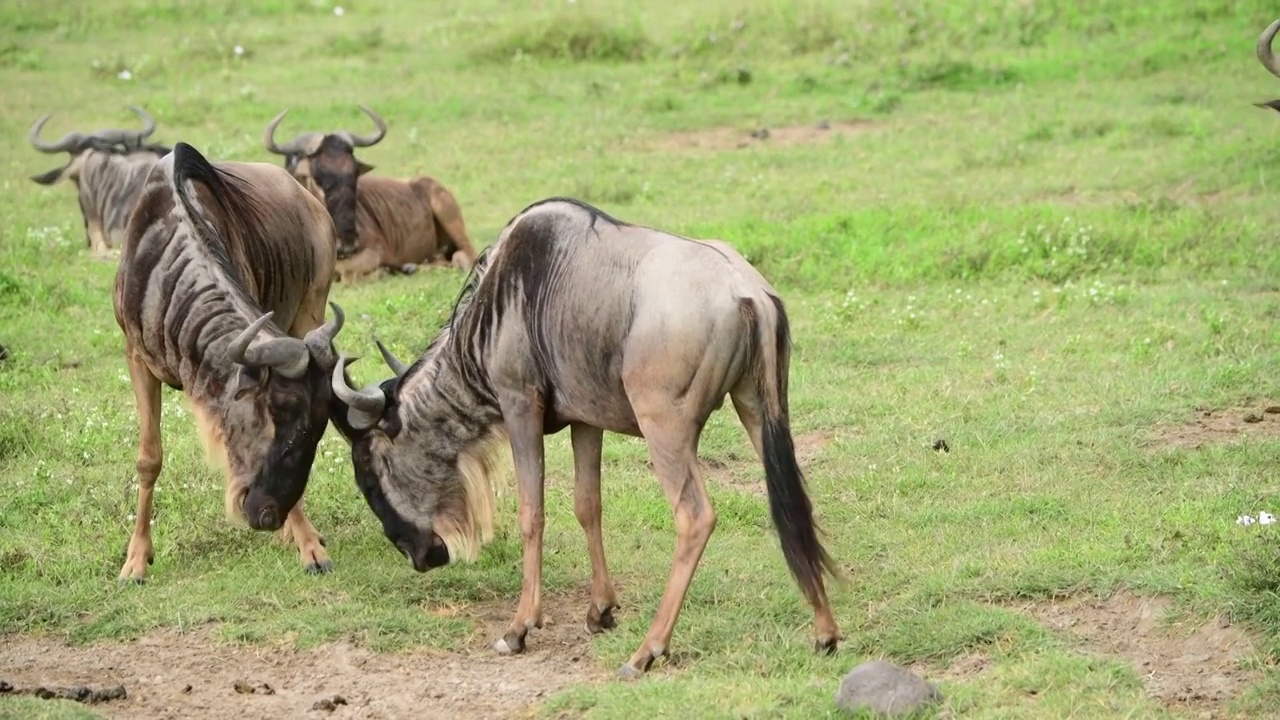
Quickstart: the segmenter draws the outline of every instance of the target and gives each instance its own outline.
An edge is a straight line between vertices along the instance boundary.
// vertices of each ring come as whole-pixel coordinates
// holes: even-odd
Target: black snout
[[[411,561],[415,570],[420,573],[449,564],[450,558],[447,547],[438,534],[432,532],[429,542],[421,542],[421,537],[398,541],[396,545]]]
[[[260,531],[275,531],[282,527],[285,514],[281,512],[279,504],[273,499],[260,492],[251,490],[245,499],[242,511],[247,522],[252,529]]]

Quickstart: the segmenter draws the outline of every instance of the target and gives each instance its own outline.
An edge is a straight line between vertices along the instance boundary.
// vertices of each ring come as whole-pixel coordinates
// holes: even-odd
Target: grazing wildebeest
[[[323,541],[304,513],[302,499],[317,447],[329,421],[330,374],[336,362],[331,342],[343,324],[342,310],[334,304],[334,319],[323,325],[335,254],[334,228],[324,208],[285,171],[271,164],[223,162],[212,166],[193,146],[180,142],[150,173],[129,225],[115,281],[114,312],[125,337],[125,354],[137,407],[140,435],[138,458],[138,511],[120,579],[142,581],[154,555],[149,526],[154,485],[161,470],[161,383],[186,394],[209,456],[226,472],[225,504],[229,519],[239,515],[255,530],[282,530],[281,540],[292,534],[308,572],[326,572],[331,566]]]
[[[28,138],[33,147],[45,153],[67,152],[71,157],[66,165],[29,178],[38,184],[51,185],[65,177],[76,186],[88,246],[98,255],[112,247],[121,245],[128,219],[149,172],[159,159],[170,152],[169,146],[144,142],[156,129],[154,119],[139,107],[127,106],[144,120],[145,128],[138,131],[115,129],[100,130],[87,135],[73,131],[53,143],[40,141],[40,131],[52,114],[48,112],[31,127]]]
[[[493,647],[502,654],[522,652],[528,630],[541,624],[544,438],[569,426],[575,461],[575,512],[586,535],[592,567],[591,600],[585,622],[592,633],[613,627],[616,597],[605,559],[601,530],[600,468],[603,430],[645,438],[655,471],[674,512],[677,537],[674,563],[659,607],[644,642],[620,671],[625,678],[641,674],[666,651],[689,583],[717,521],[698,469],[697,447],[704,424],[728,394],[764,468],[771,512],[786,562],[813,608],[817,649],[834,652],[839,636],[821,575],[839,575],[820,543],[789,428],[788,389],[790,338],[784,304],[765,279],[727,243],[692,239],[622,222],[576,199],[553,198],[533,204],[514,217],[478,261],[447,324],[418,360],[408,367],[378,345],[396,377],[353,391],[341,353],[335,370],[332,420],[349,441],[358,485],[387,536],[420,572],[455,561],[471,561],[491,533],[493,452],[509,442],[515,466],[523,544],[523,585],[513,621]]]
[[[477,256],[467,233],[459,205],[451,192],[431,177],[421,176],[406,180],[370,175],[373,168],[355,157],[353,148],[373,146],[386,136],[386,122],[370,109],[360,106],[378,128],[370,136],[360,136],[345,130],[327,134],[316,132],[305,133],[280,146],[274,140],[274,132],[288,110],[283,111],[266,126],[262,142],[268,151],[285,156],[285,166],[306,187],[326,204],[338,233],[337,270],[342,282],[351,282],[384,271],[411,273],[421,264],[450,265],[469,271]]]

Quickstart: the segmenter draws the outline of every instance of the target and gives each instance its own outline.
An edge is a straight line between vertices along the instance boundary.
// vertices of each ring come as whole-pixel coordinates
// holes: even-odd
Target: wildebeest
[[[31,127],[28,138],[33,147],[45,153],[68,152],[71,158],[64,166],[30,177],[34,182],[50,186],[65,177],[76,186],[86,234],[87,245],[97,254],[101,254],[111,247],[121,245],[128,219],[149,172],[159,159],[170,152],[169,146],[146,142],[156,128],[155,120],[140,107],[127,106],[144,120],[145,127],[141,130],[106,129],[89,134],[71,132],[55,142],[47,143],[40,140],[40,130],[52,115],[48,112]]]
[[[1272,44],[1275,37],[1280,28],[1280,19],[1277,19],[1263,30],[1256,45],[1256,54],[1263,67],[1275,76],[1280,77],[1280,65],[1272,53]],[[1280,112],[1280,99],[1262,103],[1254,103],[1259,107],[1269,107]]]
[[[385,137],[387,125],[379,115],[361,104],[360,109],[372,119],[378,129],[366,137],[344,130],[333,133],[308,132],[282,145],[275,143],[274,132],[288,110],[281,111],[265,128],[263,140],[266,150],[285,156],[285,166],[306,187],[325,203],[334,221],[338,235],[337,270],[342,282],[351,282],[384,271],[411,273],[421,264],[451,265],[469,271],[477,256],[467,233],[459,205],[451,192],[431,177],[421,176],[406,180],[368,174],[374,167],[354,157],[354,148],[373,146]]]
[[[732,247],[717,240],[695,240],[620,221],[576,199],[552,198],[531,205],[512,218],[469,275],[449,322],[410,367],[378,345],[396,377],[353,391],[342,353],[334,371],[333,421],[350,443],[357,483],[388,538],[422,572],[452,561],[472,561],[492,532],[491,454],[509,442],[516,470],[523,549],[523,588],[511,625],[493,647],[502,654],[523,652],[527,632],[541,623],[544,437],[569,427],[575,460],[575,510],[588,542],[593,576],[586,625],[593,632],[613,627],[616,595],[606,564],[601,533],[600,473],[603,430],[645,438],[654,469],[675,514],[676,555],[662,600],[644,641],[620,672],[625,678],[641,674],[666,650],[687,588],[717,520],[699,472],[697,449],[703,426],[728,394],[764,468],[770,508],[785,559],[814,611],[817,649],[834,652],[839,635],[824,587],[823,572],[840,575],[820,543],[789,428],[788,389],[790,334],[784,304],[768,282]]]
[[[282,540],[292,534],[308,572],[326,572],[331,566],[323,541],[304,513],[302,498],[318,444],[329,422],[330,373],[336,362],[331,342],[344,323],[341,309],[333,304],[334,318],[322,326],[336,252],[333,225],[322,205],[279,167],[264,163],[208,162],[196,149],[181,141],[150,173],[128,227],[115,281],[114,312],[125,337],[125,354],[137,407],[140,436],[138,458],[138,511],[120,580],[142,581],[154,555],[149,526],[153,488],[162,467],[160,383],[183,392],[190,404],[207,451],[226,473],[225,503],[229,518],[239,515],[255,530],[282,530]]]

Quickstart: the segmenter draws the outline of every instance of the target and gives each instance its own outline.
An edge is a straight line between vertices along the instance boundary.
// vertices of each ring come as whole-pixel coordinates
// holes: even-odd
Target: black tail
[[[759,317],[756,323],[759,340],[756,376],[758,390],[764,409],[762,440],[767,489],[772,519],[779,536],[783,554],[791,571],[809,601],[814,604],[824,594],[822,576],[824,571],[832,577],[840,577],[835,564],[821,544],[802,472],[797,461],[789,425],[788,382],[790,343],[789,323],[781,300],[773,297],[777,321],[773,328]],[[774,343],[767,342],[771,329]]]

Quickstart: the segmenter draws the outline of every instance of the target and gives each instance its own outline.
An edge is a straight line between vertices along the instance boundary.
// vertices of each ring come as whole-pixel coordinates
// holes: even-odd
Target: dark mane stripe
[[[196,206],[188,188],[188,182],[198,182],[208,189],[216,205],[219,218],[236,238],[249,237],[252,229],[266,226],[265,212],[252,193],[248,192],[248,183],[233,173],[216,168],[192,146],[180,141],[175,146],[173,153],[173,176],[174,188],[182,203],[189,219],[213,257],[246,297],[252,297],[232,260],[226,239],[218,231],[207,215]]]
[[[570,204],[586,212],[591,219],[593,228],[597,219],[602,219],[617,227],[625,227],[631,225],[616,218],[599,208],[587,202],[577,198],[565,196],[554,196],[539,200],[527,206],[512,217],[504,227],[509,227],[515,220],[531,210],[542,205],[558,202]]]

